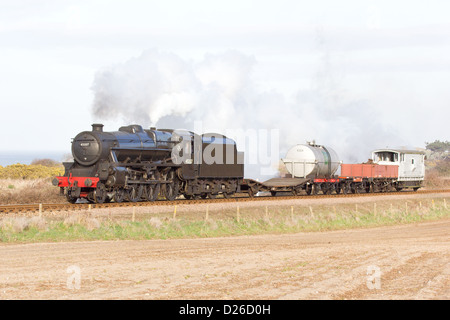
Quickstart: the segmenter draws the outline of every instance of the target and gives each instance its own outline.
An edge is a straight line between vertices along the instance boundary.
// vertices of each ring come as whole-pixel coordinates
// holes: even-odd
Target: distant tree
[[[442,141],[436,140],[434,142],[430,143],[426,142],[426,149],[433,151],[431,152],[436,152],[440,153],[445,152],[450,152],[450,142],[448,141],[440,142]]]
[[[60,163],[54,160],[50,159],[34,159],[31,163],[31,165],[40,165],[48,167],[52,167],[60,165]]]

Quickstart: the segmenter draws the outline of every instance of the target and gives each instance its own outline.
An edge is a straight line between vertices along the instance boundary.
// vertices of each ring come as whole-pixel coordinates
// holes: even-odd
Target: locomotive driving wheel
[[[150,175],[150,180],[157,181],[159,181],[154,183],[146,185],[144,188],[143,197],[144,199],[152,202],[156,200],[157,200],[158,197],[161,190],[161,184],[159,183],[160,177],[160,172],[156,171]]]
[[[173,201],[178,195],[178,188],[179,190],[178,182],[175,171],[173,170],[172,170],[167,173],[163,175],[163,181],[165,182],[163,186],[162,187],[162,192],[166,199],[170,201]]]
[[[144,187],[141,185],[135,184],[137,185],[132,185],[127,189],[125,193],[127,198],[130,202],[135,202],[139,201],[142,197]]]

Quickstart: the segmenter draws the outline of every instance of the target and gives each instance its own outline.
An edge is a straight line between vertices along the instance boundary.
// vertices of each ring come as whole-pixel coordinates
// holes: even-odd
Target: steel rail
[[[202,199],[191,200],[181,199],[177,199],[172,201],[160,200],[152,202],[145,201],[139,202],[127,202],[115,203],[113,202],[100,204],[96,203],[79,203],[75,204],[65,203],[20,204],[16,204],[0,205],[0,214],[19,213],[40,213],[47,212],[70,211],[85,210],[97,208],[133,207],[157,206],[191,205],[211,203],[225,203],[253,201],[273,201],[299,199],[315,199],[357,197],[382,196],[395,195],[414,195],[440,193],[450,193],[450,189],[441,189],[437,190],[405,191],[370,193],[358,193],[322,195],[299,195],[295,196],[291,195],[287,196],[260,196],[250,197],[239,194],[230,198]]]

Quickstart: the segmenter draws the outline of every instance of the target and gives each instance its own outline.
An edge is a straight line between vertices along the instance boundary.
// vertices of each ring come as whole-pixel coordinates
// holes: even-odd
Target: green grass
[[[450,217],[450,209],[443,200],[432,200],[424,205],[420,202],[385,204],[379,204],[377,208],[374,204],[304,207],[273,207],[266,213],[264,208],[249,208],[241,210],[239,215],[231,212],[223,213],[209,211],[209,219],[205,221],[205,213],[198,213],[195,218],[191,215],[174,219],[169,216],[142,216],[138,221],[125,220],[112,220],[108,218],[76,213],[64,219],[57,219],[33,217],[4,218],[0,220],[0,242],[16,243],[95,240],[126,240],[197,238],[242,235],[272,234],[334,230],[372,227],[444,219]]]

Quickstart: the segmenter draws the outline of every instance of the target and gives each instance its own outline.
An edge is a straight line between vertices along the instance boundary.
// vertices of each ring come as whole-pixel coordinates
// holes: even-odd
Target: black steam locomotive
[[[239,191],[240,182],[244,175],[243,153],[237,151],[235,141],[219,134],[214,133],[199,135],[189,131],[150,128],[146,131],[139,125],[124,126],[115,132],[103,132],[103,124],[92,124],[92,131],[81,132],[72,141],[73,162],[64,162],[65,174],[52,180],[54,185],[58,186],[69,202],[75,203],[79,198],[85,198],[91,202],[101,203],[113,200],[117,202],[128,201],[154,201],[160,196],[172,201],[181,194],[188,199],[199,197],[215,198],[219,193],[228,198]]]

